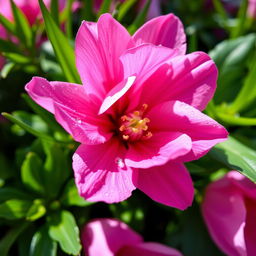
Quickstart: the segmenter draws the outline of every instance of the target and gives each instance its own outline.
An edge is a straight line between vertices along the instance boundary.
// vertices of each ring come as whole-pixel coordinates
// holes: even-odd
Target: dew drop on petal
[[[115,162],[117,163],[118,167],[123,168],[125,166],[123,160],[120,158],[116,158]]]

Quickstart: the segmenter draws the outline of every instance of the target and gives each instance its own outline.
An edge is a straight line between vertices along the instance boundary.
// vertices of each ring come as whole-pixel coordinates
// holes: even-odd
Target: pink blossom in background
[[[39,19],[42,19],[41,13],[39,5],[38,0],[14,0],[14,1],[18,8],[23,12],[31,26]],[[1,14],[6,18],[13,22],[14,19],[12,13],[12,9],[11,7],[10,0],[0,0],[0,14]],[[0,38],[5,39],[7,39],[7,34],[4,27],[0,24]],[[64,9],[66,2],[66,0],[59,0],[59,5],[60,11]],[[1,52],[0,55],[0,70],[1,70],[5,62],[5,58],[1,56]],[[51,0],[43,0],[47,7],[50,7]],[[12,37],[11,36],[12,41],[16,42],[17,44],[17,40]]]
[[[256,19],[256,0],[248,0],[248,4],[247,15],[252,18]]]
[[[256,256],[256,245],[255,241],[256,235],[256,185],[244,176],[236,171],[231,171],[221,179],[214,182],[208,186],[202,206],[202,212],[209,231],[212,237],[215,242],[225,254],[235,256]]]
[[[183,27],[179,19],[172,14],[161,16],[150,21],[144,25],[131,37],[124,27],[115,20],[108,14],[103,14],[97,23],[83,22],[78,32],[75,43],[76,65],[84,86],[62,82],[49,82],[43,78],[35,77],[26,85],[26,90],[34,101],[55,115],[56,119],[76,141],[81,143],[73,157],[73,166],[76,182],[80,195],[90,201],[103,201],[109,203],[119,202],[128,198],[136,187],[140,189],[154,200],[161,203],[181,209],[186,209],[193,201],[193,186],[191,178],[183,163],[200,158],[208,152],[213,146],[227,139],[227,131],[219,124],[201,112],[212,97],[216,88],[217,70],[215,65],[208,55],[202,52],[197,52],[185,55],[186,45]]]
[[[85,255],[90,256],[155,256],[182,256],[182,254],[177,250],[158,243],[152,242],[144,242],[142,237],[137,233],[131,229],[124,223],[118,220],[105,218],[107,219],[99,219],[89,222],[84,228],[82,232],[82,241]]]

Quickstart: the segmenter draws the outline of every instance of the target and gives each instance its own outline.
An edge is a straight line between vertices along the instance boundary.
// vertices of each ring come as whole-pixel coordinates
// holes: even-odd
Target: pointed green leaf
[[[32,204],[32,202],[27,200],[10,199],[10,200],[5,201],[5,202],[0,204],[0,217],[11,220],[16,219],[25,218],[28,211]]]
[[[63,251],[69,254],[76,255],[78,255],[82,247],[81,247],[79,235],[79,229],[76,224],[75,220],[73,216],[70,212],[66,211],[61,211],[50,216],[48,221],[49,227],[49,234],[52,239],[58,242],[60,246]]]
[[[26,17],[23,13],[16,5],[13,0],[11,0],[11,4],[12,10],[13,15],[15,24],[16,34],[23,43],[23,44],[29,48],[31,48],[33,43],[33,35],[31,27]]]
[[[6,18],[0,13],[0,23],[5,29],[11,33],[11,34],[16,35],[16,32],[15,25]]]
[[[39,0],[40,7],[42,12],[43,16],[45,22],[46,30],[48,37],[51,42],[55,52],[57,59],[58,59],[64,73],[64,74],[69,82],[80,83],[80,79],[76,69],[75,62],[74,50],[73,49],[70,45],[67,39],[60,29],[58,27],[51,16],[44,4],[42,0]]]
[[[128,31],[129,31],[131,35],[132,34],[143,24],[144,24],[146,19],[151,2],[151,0],[147,0],[147,1],[144,6],[142,10],[139,13],[133,23],[129,26]]]
[[[127,1],[123,2],[118,10],[117,19],[119,22],[122,21],[122,20],[131,8],[137,1],[135,0],[125,0]]]
[[[21,170],[21,177],[22,181],[27,187],[36,192],[42,194],[44,194],[45,190],[43,185],[44,183],[43,177],[44,173],[43,165],[42,161],[35,153],[31,152],[29,152],[26,157],[22,165]]]
[[[228,166],[230,168],[237,170],[254,182],[256,182],[256,151],[255,151],[239,142],[234,138],[230,136],[228,140],[215,146],[210,152],[210,154],[212,157]]]
[[[46,211],[46,209],[44,205],[42,200],[38,199],[37,199],[33,201],[33,204],[29,209],[26,215],[26,219],[30,221],[34,221],[40,218],[45,215]]]
[[[62,149],[59,144],[49,142],[47,141],[43,141],[43,146],[46,156],[46,160],[44,166],[44,179],[48,197],[55,197],[59,192],[63,184],[71,173],[72,172],[71,165],[68,164],[67,159],[68,159],[67,152]]]
[[[29,254],[29,256],[43,256],[41,255],[50,256],[56,256],[57,254],[57,243],[50,238],[48,234],[48,228],[45,226],[35,233],[32,239]]]

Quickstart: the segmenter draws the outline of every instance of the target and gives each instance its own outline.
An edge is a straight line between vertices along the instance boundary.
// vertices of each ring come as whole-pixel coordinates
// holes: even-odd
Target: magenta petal
[[[108,91],[112,89],[112,86],[117,84],[122,79],[122,67],[119,60],[120,55],[126,50],[131,43],[131,37],[124,27],[119,23],[109,14],[104,14],[99,19],[97,23],[83,22],[79,29],[76,39],[76,45],[75,49],[76,57],[76,64],[82,81],[87,87],[88,94],[94,94],[102,99]]]
[[[186,50],[186,38],[183,26],[180,20],[176,16],[172,14],[167,15],[158,17],[151,20],[145,24],[135,33],[133,37],[137,45],[145,43],[150,43],[156,45],[162,45],[166,47],[173,48],[177,48],[181,54],[185,54]]]
[[[140,141],[137,143],[131,144],[125,157],[125,162],[128,166],[138,168],[149,168],[155,166],[163,165],[170,160],[173,160],[177,158],[187,154],[191,149],[192,145],[190,137],[184,134],[177,132],[157,132],[150,138],[144,141]]]
[[[256,253],[256,245],[255,241],[256,235],[256,201],[254,200],[247,199],[246,202],[246,211],[247,209],[246,218],[246,223],[244,231],[244,236],[246,247],[247,252],[247,256],[254,256]],[[255,183],[254,186],[256,186]]]
[[[244,237],[244,229],[246,217],[246,210],[243,198],[241,194],[236,191],[235,187],[231,183],[227,177],[226,177],[213,183],[208,186],[202,206],[202,212],[209,231],[213,239],[218,245],[227,255],[238,256],[247,256],[246,251]]]
[[[204,155],[215,145],[226,140],[228,134],[224,127],[219,124],[214,120],[204,114],[195,108],[185,103],[178,101],[168,101],[170,102],[165,102],[153,108],[147,115],[151,122],[150,121],[151,128],[154,134],[154,130],[161,131],[175,131],[180,132],[186,134],[191,138],[192,142],[192,149],[189,154],[188,154],[183,157],[179,158],[180,161],[189,161],[197,159]]]
[[[164,49],[160,55],[149,59],[154,63],[156,58],[158,65],[154,67],[154,72],[149,73],[144,80],[143,84],[140,88],[140,95],[142,103],[149,103],[153,106],[165,101],[174,100],[178,100],[186,103],[200,110],[203,110],[213,96],[216,88],[217,74],[217,67],[207,54],[200,52],[175,57],[175,50],[173,55],[164,60],[164,55],[165,57]],[[129,63],[133,63],[134,56],[130,55]],[[124,67],[125,71],[128,68]],[[150,57],[153,54],[149,54]]]
[[[119,202],[127,199],[135,188],[132,181],[132,174],[134,176],[131,169],[124,164],[122,157],[124,149],[120,146],[118,141],[112,139],[104,144],[94,145],[80,145],[75,153],[73,157],[73,169],[74,171],[76,184],[80,195],[89,201],[102,201],[109,203]]]
[[[93,256],[116,256],[117,251],[123,246],[129,244],[133,244],[140,243],[142,240],[141,236],[134,231],[129,228],[126,224],[114,219],[98,219],[88,223],[83,230],[82,235],[82,241],[83,245],[86,255]]]
[[[187,170],[183,164],[177,163],[170,161],[164,165],[147,169],[141,169],[137,170],[137,174],[135,182],[136,187],[141,190],[150,197],[157,202],[183,210],[192,204],[194,194],[194,190],[192,180]]]
[[[144,243],[140,243],[133,245],[129,245],[125,246],[119,250],[116,256],[142,256],[182,256],[182,254],[178,251],[177,250],[158,243],[152,242],[148,242]]]
[[[231,172],[227,173],[227,176],[232,184],[238,188],[245,196],[250,198],[256,200],[256,185],[246,177],[237,171],[229,171]]]
[[[106,96],[106,98],[104,99],[99,111],[99,114],[101,114],[108,110],[111,106],[121,98],[131,87],[133,85],[136,78],[136,76],[131,76],[126,79],[113,88]]]
[[[79,142],[91,144],[95,144],[102,143],[108,140],[113,135],[108,131],[109,121],[105,118],[97,118],[98,105],[97,101],[92,102],[86,94],[83,86],[79,85],[62,82],[48,82],[46,79],[35,77],[25,86],[26,90],[30,96],[35,102],[55,115],[55,118],[74,139]]]

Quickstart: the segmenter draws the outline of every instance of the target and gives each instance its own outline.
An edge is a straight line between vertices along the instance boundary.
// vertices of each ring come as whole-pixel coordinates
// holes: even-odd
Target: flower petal
[[[176,16],[172,14],[161,16],[153,19],[149,21],[145,24],[135,33],[133,37],[137,45],[145,43],[150,43],[156,45],[160,45],[171,48],[177,48],[181,54],[185,54],[186,50],[186,38],[183,26],[180,20]]]
[[[121,98],[131,87],[133,85],[136,78],[136,76],[131,76],[121,82],[116,86],[107,94],[105,99],[104,99],[99,111],[99,114],[101,114],[108,110],[111,106]]]
[[[142,240],[141,236],[134,231],[129,228],[126,224],[114,219],[98,219],[88,223],[83,230],[82,235],[82,241],[83,245],[86,255],[109,256],[115,256],[117,252],[122,246],[135,244],[141,242]]]
[[[80,195],[89,201],[102,201],[109,203],[119,202],[127,199],[135,188],[132,181],[132,170],[123,163],[123,152],[124,150],[117,140],[112,139],[104,144],[96,145],[80,145],[73,157],[73,167],[76,182]]]
[[[147,115],[151,122],[150,123],[152,131],[162,131],[175,131],[186,134],[191,138],[192,142],[192,149],[188,154],[183,157],[179,157],[179,161],[191,161],[199,158],[206,154],[212,147],[218,143],[222,142],[226,140],[228,134],[224,127],[219,124],[214,120],[202,113],[198,110],[187,104],[179,101],[168,101],[170,102],[165,102],[153,108]]]
[[[102,99],[108,91],[112,89],[112,87],[121,81],[122,77],[122,67],[119,60],[120,55],[127,49],[129,45],[132,45],[132,40],[126,29],[109,14],[104,14],[99,19],[97,23],[83,22],[79,29],[76,39],[75,54],[76,52],[76,64],[82,81],[87,87],[87,93],[96,95]]]
[[[237,171],[231,171],[227,173],[227,176],[232,184],[236,186],[237,188],[243,192],[245,196],[250,198],[256,200],[256,185],[246,177]]]
[[[202,206],[202,212],[209,231],[213,239],[216,243],[227,255],[238,256],[243,256],[247,255],[246,252],[244,237],[244,230],[246,215],[246,210],[243,198],[241,193],[239,193],[231,183],[227,177],[223,178],[209,185],[206,191],[205,197]]]
[[[182,256],[182,254],[178,251],[177,250],[158,243],[152,242],[148,242],[144,243],[140,243],[133,245],[128,245],[121,248],[118,252],[116,256],[130,256],[134,255],[145,256]]]
[[[201,52],[197,52],[182,56],[177,56],[177,51],[163,47],[149,46],[143,45],[129,50],[120,58],[124,66],[124,72],[126,76],[137,74],[137,85],[133,91],[137,98],[140,97],[139,104],[148,103],[153,106],[165,101],[174,100],[180,100],[200,110],[204,109],[209,101],[213,96],[216,88],[217,74],[217,67],[207,54]],[[140,76],[144,79],[139,83]]]
[[[190,137],[184,134],[177,132],[157,132],[159,133],[154,133],[152,137],[146,140],[141,140],[136,143],[130,144],[128,151],[125,157],[125,162],[127,166],[138,168],[149,168],[155,166],[163,165],[170,160],[173,160],[177,158],[187,154],[191,150],[192,144]]]
[[[137,175],[134,183],[138,189],[142,190],[146,194],[154,200],[160,203],[177,208],[181,210],[185,209],[192,204],[194,193],[193,185],[191,177],[186,169],[183,164],[170,161],[164,165],[151,168],[147,169],[140,169],[136,171]]]
[[[246,223],[244,231],[244,236],[246,247],[247,252],[247,256],[254,256],[256,252],[256,245],[255,241],[256,233],[256,201],[254,200],[250,200],[250,199],[245,201],[246,203],[246,208],[247,212],[246,217]],[[254,186],[256,187],[255,183]]]
[[[108,140],[112,135],[108,130],[109,122],[105,117],[101,118],[97,117],[97,113],[99,106],[99,102],[95,99],[91,98],[90,100],[86,93],[83,86],[79,85],[61,82],[48,82],[46,79],[35,77],[24,87],[30,96],[35,102],[55,115],[56,120],[60,123],[69,134],[71,134],[76,141],[84,143],[95,144],[102,143]]]

